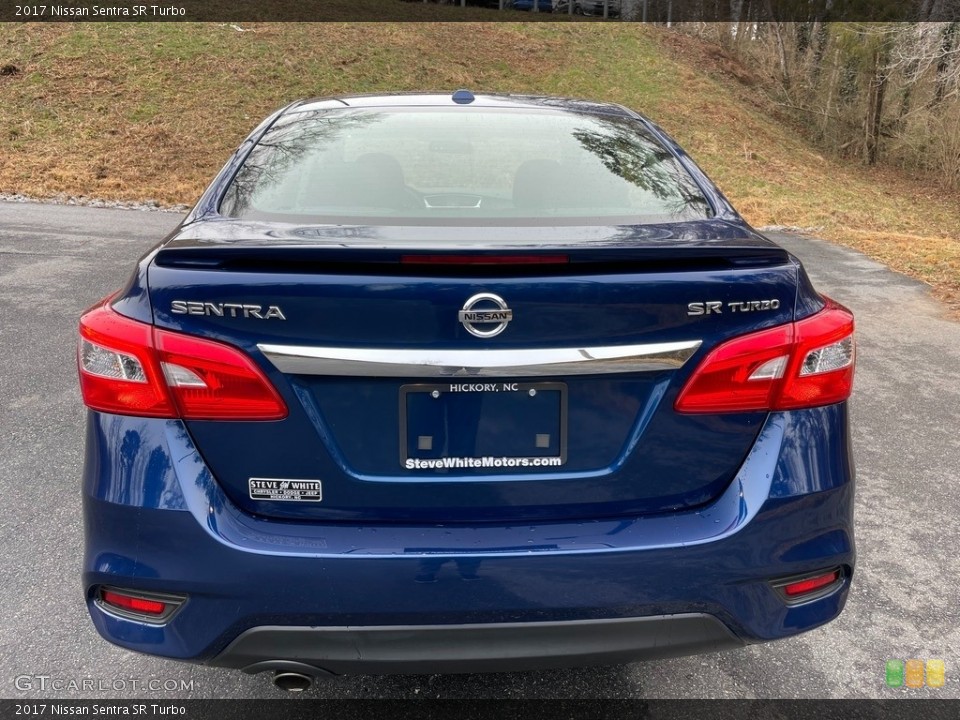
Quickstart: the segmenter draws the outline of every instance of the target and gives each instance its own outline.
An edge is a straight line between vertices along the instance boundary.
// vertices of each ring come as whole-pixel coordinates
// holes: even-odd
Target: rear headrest
[[[411,197],[404,181],[402,169],[398,161],[389,155],[380,153],[370,153],[359,157],[355,162],[337,162],[325,163],[313,173],[303,190],[302,197],[310,199],[307,205],[401,209],[410,205]]]

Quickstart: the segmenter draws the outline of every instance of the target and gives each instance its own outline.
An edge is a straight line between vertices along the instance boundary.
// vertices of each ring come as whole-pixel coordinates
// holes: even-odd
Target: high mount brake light
[[[421,255],[402,255],[401,264],[424,265],[550,265],[565,264],[569,262],[568,256],[563,254],[541,255],[484,255],[425,254]]]
[[[117,414],[192,420],[280,420],[288,415],[285,403],[259,368],[241,350],[225,344],[157,328],[119,315],[110,307],[109,300],[99,304],[84,314],[80,321],[78,359],[80,382],[84,403],[92,409]]]
[[[823,310],[801,320],[728,340],[712,350],[696,369],[677,398],[675,410],[685,413],[708,413],[785,410],[828,405],[847,399],[851,395],[855,365],[854,318],[848,309],[827,298]]]

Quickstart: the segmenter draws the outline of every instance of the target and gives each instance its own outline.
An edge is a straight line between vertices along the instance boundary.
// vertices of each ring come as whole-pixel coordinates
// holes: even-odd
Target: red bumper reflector
[[[113,591],[103,590],[101,594],[101,598],[104,603],[124,610],[151,615],[161,616],[167,610],[167,604],[163,602],[136,597],[129,596]]]
[[[802,580],[785,585],[782,589],[788,597],[793,598],[814,592],[835,583],[840,578],[840,570],[835,570],[826,574]]]

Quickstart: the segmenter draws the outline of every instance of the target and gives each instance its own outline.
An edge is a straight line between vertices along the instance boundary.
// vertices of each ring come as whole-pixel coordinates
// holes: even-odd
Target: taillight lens
[[[92,409],[116,414],[196,420],[278,420],[287,416],[287,408],[281,397],[256,365],[241,350],[225,344],[157,328],[119,315],[105,301],[84,314],[80,321],[80,339],[78,353],[80,384],[85,404]]]
[[[735,338],[722,344],[709,353],[694,372],[678,397],[675,407],[678,412],[697,413],[786,410],[831,404],[847,399],[852,391],[855,362],[854,319],[849,310],[827,298],[825,307],[819,312],[802,320]]]
[[[170,418],[177,416],[152,348],[152,326],[131,320],[116,313],[105,302],[91,309],[80,319],[80,338],[78,352],[79,377],[84,403],[90,408],[111,413]]]
[[[852,392],[855,364],[854,318],[849,310],[830,300],[822,311],[795,323],[797,349],[777,405],[774,409],[791,409],[831,404],[848,398]]]
[[[155,328],[154,339],[167,384],[182,416],[186,419],[225,419],[276,420],[287,416],[286,406],[268,380],[247,356],[237,349],[220,343]]]

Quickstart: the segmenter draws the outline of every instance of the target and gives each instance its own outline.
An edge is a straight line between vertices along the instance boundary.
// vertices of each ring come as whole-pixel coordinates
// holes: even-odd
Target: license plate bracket
[[[403,385],[400,389],[399,407],[400,433],[400,464],[407,469],[537,470],[560,466],[566,462],[567,438],[567,384],[559,382],[491,382],[458,381],[454,382]]]

